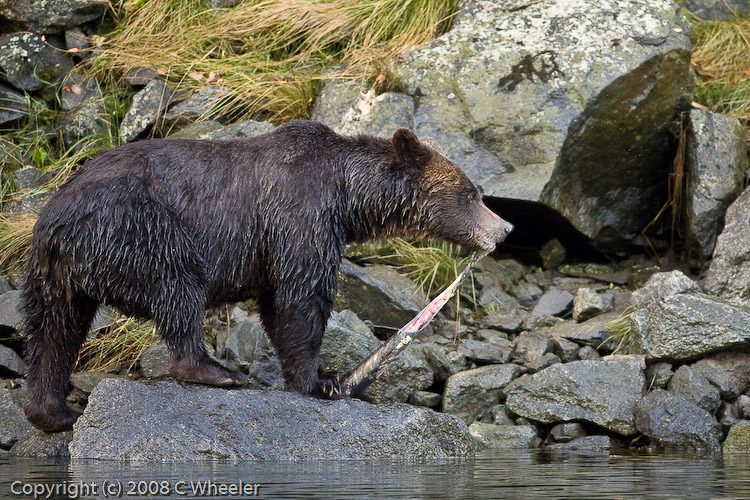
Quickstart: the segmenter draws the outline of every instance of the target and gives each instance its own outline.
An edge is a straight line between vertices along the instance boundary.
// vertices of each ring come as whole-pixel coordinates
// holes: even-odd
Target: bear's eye
[[[470,193],[472,194],[469,194],[468,199],[471,201],[475,201],[477,197],[478,196],[474,193]]]

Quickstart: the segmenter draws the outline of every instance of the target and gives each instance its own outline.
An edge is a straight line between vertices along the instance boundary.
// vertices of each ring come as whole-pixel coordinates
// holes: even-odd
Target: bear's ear
[[[399,165],[405,167],[413,167],[422,168],[430,159],[431,153],[428,147],[423,144],[419,139],[411,130],[404,128],[400,128],[394,132],[393,137],[394,155],[394,162]]]

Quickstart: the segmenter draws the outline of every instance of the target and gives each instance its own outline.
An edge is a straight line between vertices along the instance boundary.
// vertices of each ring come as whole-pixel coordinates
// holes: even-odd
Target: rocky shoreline
[[[249,373],[250,389],[226,390],[188,386],[168,379],[164,344],[149,346],[131,373],[76,373],[70,402],[89,405],[73,432],[50,435],[32,429],[22,414],[25,369],[17,273],[0,278],[0,454],[141,460],[373,458],[436,458],[471,455],[476,448],[540,448],[610,452],[626,448],[731,453],[750,453],[750,209],[746,133],[738,120],[690,107],[690,25],[671,1],[573,2],[562,0],[499,3],[471,0],[464,2],[452,29],[426,47],[410,51],[396,67],[401,91],[378,94],[350,81],[327,80],[318,91],[311,114],[340,132],[386,135],[402,125],[435,138],[501,211],[513,199],[555,211],[596,248],[609,252],[611,263],[581,262],[566,242],[550,237],[531,266],[500,252],[479,262],[461,306],[439,316],[388,372],[365,392],[363,400],[321,401],[286,393],[279,365],[253,308],[241,302],[208,317],[214,356]],[[29,96],[62,103],[57,123],[65,148],[103,129],[104,105],[100,85],[74,70],[87,24],[103,15],[105,2],[81,0],[61,18],[33,10],[22,15],[0,11],[4,34],[0,36],[0,99],[11,104],[0,109],[0,126],[15,126],[30,112]],[[378,347],[385,335],[409,321],[428,301],[412,280],[392,268],[353,257],[342,264],[337,307],[329,323],[321,353],[321,370],[346,373]],[[219,85],[188,94],[172,88],[152,67],[127,78],[136,93],[118,131],[122,142],[157,136],[222,140],[254,136],[274,128],[270,122],[203,120],[227,94]],[[676,147],[674,121],[684,125],[686,190],[683,263],[666,265],[627,250],[655,245],[662,251],[668,238],[663,232],[645,242],[643,229],[667,201],[666,189]],[[7,173],[17,193],[2,204],[5,214],[35,214],[50,194],[38,191],[52,176],[30,165]],[[46,81],[32,78],[41,67]],[[501,214],[514,223],[514,213]]]
[[[61,439],[73,440],[73,456],[134,459],[267,458],[314,458],[313,447],[351,459],[382,456],[420,457],[467,456],[476,449],[550,447],[554,449],[620,450],[629,447],[710,452],[748,450],[747,433],[750,424],[750,337],[749,305],[703,293],[699,284],[678,271],[655,273],[634,293],[607,280],[615,276],[643,279],[643,273],[604,265],[565,265],[553,270],[530,270],[516,261],[486,259],[476,272],[478,301],[488,294],[504,296],[504,311],[475,318],[467,308],[461,311],[462,323],[440,317],[362,397],[375,406],[356,401],[326,402],[278,392],[285,382],[256,315],[241,302],[233,307],[228,325],[216,317],[210,322],[217,336],[216,355],[248,371],[253,389],[223,390],[166,382],[165,347],[159,343],[146,350],[140,360],[141,370],[127,376],[101,373],[77,373],[72,379],[78,401],[87,398],[89,405],[74,431]],[[380,344],[370,325],[391,321],[385,312],[404,307],[403,276],[390,283],[376,266],[360,267],[350,262],[344,269],[357,268],[341,278],[371,289],[370,297],[332,315],[321,352],[321,370],[347,372]],[[4,408],[2,444],[15,456],[67,453],[58,436],[31,431],[21,412],[24,364],[15,352],[3,346],[0,365],[8,378],[0,391]],[[635,355],[611,354],[619,345],[605,325],[630,306]],[[251,442],[274,442],[285,424],[297,429],[298,440],[262,450],[238,448],[238,434]],[[12,310],[16,291],[1,295],[2,311]],[[325,441],[327,432],[337,433],[341,449]],[[407,432],[401,426],[427,418],[434,427],[421,423]],[[415,309],[427,300],[418,294],[409,297]],[[273,408],[273,414],[263,416],[263,408]],[[153,449],[143,444],[164,441]],[[459,443],[445,449],[446,440]],[[397,440],[404,449],[391,448]],[[280,433],[292,440],[290,430]]]

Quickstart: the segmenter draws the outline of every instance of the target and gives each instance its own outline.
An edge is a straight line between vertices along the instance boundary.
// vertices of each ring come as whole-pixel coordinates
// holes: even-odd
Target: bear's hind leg
[[[171,302],[173,309],[159,308],[154,315],[154,322],[169,350],[168,368],[169,373],[176,379],[188,382],[222,387],[241,386],[247,384],[247,376],[238,370],[225,367],[209,356],[203,343],[203,320],[204,302],[199,298],[200,294],[196,293],[187,293],[183,290],[178,297],[174,297]],[[195,297],[192,301],[189,297]],[[174,287],[164,287],[170,289]]]
[[[24,293],[26,320],[26,331],[28,339],[27,355],[28,369],[26,384],[27,393],[24,405],[24,412],[27,418],[35,427],[48,432],[57,432],[71,429],[80,414],[69,407],[66,402],[66,397],[70,387],[69,377],[97,309],[99,303],[91,298],[80,296],[66,297],[64,292],[50,300],[44,300],[37,289],[39,283],[27,283]]]

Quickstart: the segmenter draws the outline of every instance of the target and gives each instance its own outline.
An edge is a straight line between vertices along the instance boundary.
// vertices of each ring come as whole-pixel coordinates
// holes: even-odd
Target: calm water
[[[503,450],[482,452],[474,460],[411,463],[397,462],[258,462],[226,463],[220,462],[139,464],[101,461],[48,461],[0,458],[0,498],[33,498],[33,496],[13,495],[10,484],[20,480],[28,489],[43,483],[65,485],[96,482],[98,495],[85,495],[80,498],[107,498],[100,489],[103,481],[116,488],[118,479],[125,490],[141,491],[142,495],[122,495],[123,498],[195,498],[189,482],[211,480],[216,484],[249,484],[248,493],[258,484],[257,498],[292,499],[312,498],[329,499],[420,499],[424,498],[468,500],[544,498],[561,499],[675,499],[750,498],[750,456],[707,457],[667,455],[649,456],[635,455],[577,454]],[[68,489],[49,498],[75,498],[75,490]],[[149,495],[149,489],[167,489],[168,495]],[[204,498],[239,498],[235,496],[209,495]],[[25,487],[20,483],[15,483],[15,490]]]

